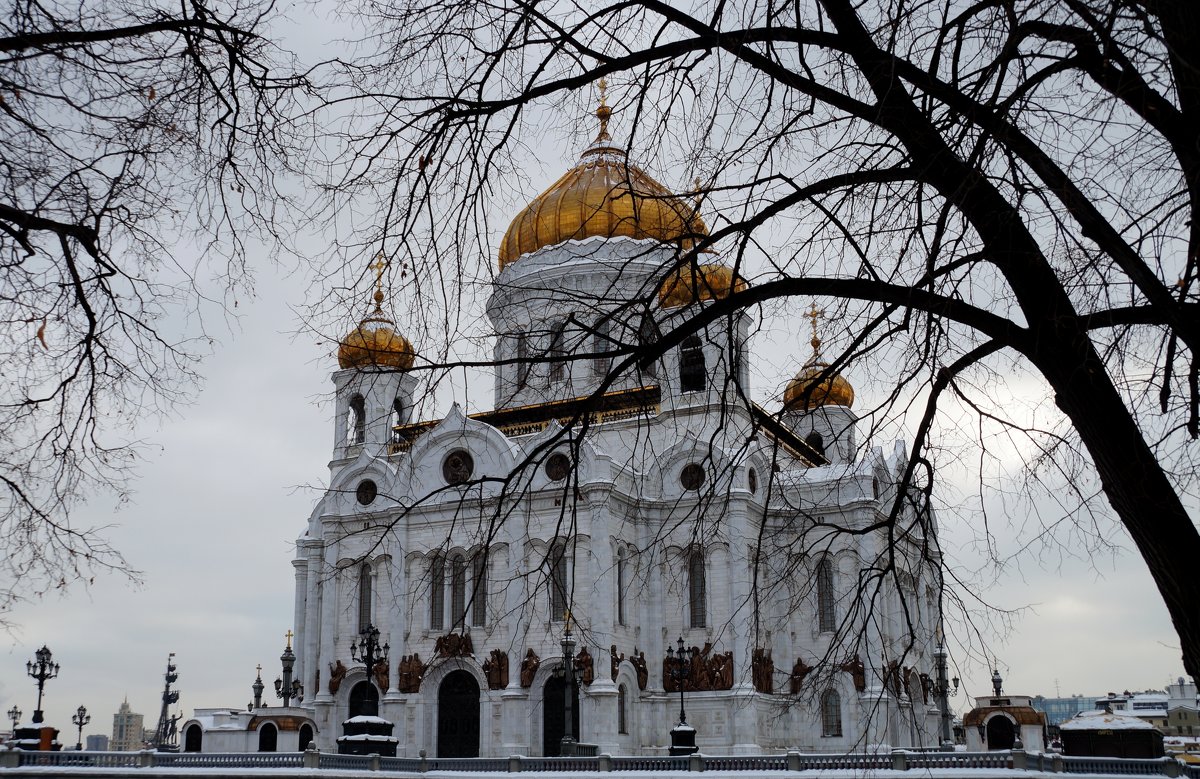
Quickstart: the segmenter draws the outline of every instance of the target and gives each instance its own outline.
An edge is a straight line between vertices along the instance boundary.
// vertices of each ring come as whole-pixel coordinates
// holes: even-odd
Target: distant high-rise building
[[[85,745],[87,751],[109,751],[109,736],[102,734],[92,734],[86,736]]]
[[[144,718],[142,714],[133,712],[126,699],[121,705],[118,712],[114,715],[111,747],[113,751],[133,751],[142,750],[144,743]]]

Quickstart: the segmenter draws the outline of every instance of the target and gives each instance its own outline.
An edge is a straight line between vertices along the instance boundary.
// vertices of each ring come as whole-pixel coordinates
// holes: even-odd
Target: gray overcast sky
[[[151,727],[156,720],[167,652],[176,652],[185,717],[196,707],[247,705],[257,663],[268,686],[275,677],[293,609],[292,549],[324,482],[332,435],[328,374],[336,367],[331,346],[289,335],[301,326],[293,310],[305,306],[306,282],[298,275],[265,270],[258,278],[259,300],[241,300],[236,333],[213,333],[220,341],[201,369],[207,379],[195,403],[161,424],[148,424],[140,432],[149,445],[132,503],[117,508],[99,496],[77,514],[81,524],[111,525],[110,538],[145,579],[138,588],[115,576],[16,608],[10,616],[17,627],[0,654],[0,711],[17,705],[29,719],[37,695],[23,664],[46,643],[62,666],[61,676],[47,684],[46,721],[63,730],[61,741],[74,744],[75,732],[68,719],[79,704],[86,705],[94,718],[84,733],[111,733],[112,715],[125,696]],[[1117,559],[1096,562],[1098,572],[1081,560],[1028,561],[1013,567],[979,594],[1002,608],[1035,607],[1019,615],[1008,638],[992,639],[1009,692],[1052,695],[1159,687],[1182,672],[1177,639],[1142,561],[1130,550]],[[973,532],[962,526],[977,519],[942,513],[943,542],[951,557],[970,569],[979,565]],[[336,26],[300,5],[287,33],[298,50],[316,54]],[[986,692],[990,670],[978,663],[959,668],[971,695]],[[574,156],[574,148],[558,147],[549,155],[541,183],[552,181]],[[800,343],[788,354],[797,364],[808,357],[808,346]],[[472,398],[475,409],[489,406],[490,396]],[[848,372],[848,378],[862,391],[854,373],[869,370],[863,365]],[[1132,550],[1123,532],[1117,542]],[[955,705],[966,708],[965,693]]]

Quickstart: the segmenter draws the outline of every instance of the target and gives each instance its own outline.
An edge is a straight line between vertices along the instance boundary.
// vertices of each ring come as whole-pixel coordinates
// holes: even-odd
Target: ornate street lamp
[[[677,684],[680,692],[680,707],[679,722],[671,731],[671,746],[669,751],[672,756],[688,755],[697,752],[695,729],[687,723],[684,702],[685,683],[690,676],[692,661],[698,651],[694,648],[690,651],[685,648],[682,636],[677,639],[677,651],[668,646],[667,651],[667,672]]]
[[[37,682],[38,692],[38,702],[32,718],[33,724],[40,724],[44,721],[42,707],[42,702],[45,682],[58,676],[60,668],[59,664],[53,662],[51,651],[45,645],[40,649],[35,651],[35,661],[27,661],[27,674]]]
[[[574,756],[577,751],[577,741],[573,733],[574,701],[576,686],[576,678],[574,662],[576,643],[570,628],[570,617],[568,613],[564,632],[561,642],[563,670],[565,675],[566,686],[564,694],[564,734],[560,743],[560,756]]]
[[[12,722],[13,730],[16,730],[23,712],[15,706],[7,712],[7,716]]]
[[[1003,680],[998,670],[999,669],[994,669],[991,679],[994,692],[994,697],[1000,697],[1002,694],[1002,686]]]
[[[939,627],[938,634],[939,642],[934,651],[934,655],[936,666],[936,679],[934,687],[934,691],[937,698],[939,707],[941,738],[940,750],[945,751],[953,751],[954,745],[949,700],[951,692],[950,685],[947,679],[948,670],[947,665],[948,653],[944,645],[941,641],[941,631]],[[952,680],[954,694],[958,691],[960,680],[956,675]]]
[[[387,662],[390,647],[386,642],[381,647],[378,642],[380,631],[369,623],[360,633],[358,642],[351,642],[351,656],[354,661],[363,663],[367,667],[368,678],[372,675],[376,664],[380,662]],[[290,637],[288,647],[281,659],[282,660],[290,655],[294,663],[294,656],[290,650]],[[285,673],[290,674],[290,670],[285,661]]]
[[[76,751],[82,751],[82,728],[90,722],[91,718],[85,706],[80,705],[71,720],[77,727],[78,731]]]
[[[283,653],[280,658],[282,665],[282,677],[275,680],[274,685],[277,696],[283,701],[282,705],[286,707],[290,705],[290,700],[294,698],[299,702],[303,700],[303,686],[299,679],[293,679],[293,670],[296,657],[291,646],[291,641],[294,634],[289,629],[286,634],[287,644]],[[373,656],[378,647],[372,648],[372,642],[378,639],[379,631],[368,625],[368,630],[374,631],[373,637],[369,636],[367,646],[363,648],[364,653],[369,653]],[[368,676],[373,672],[374,664],[363,659],[367,662]],[[386,663],[387,644],[383,648],[383,659]],[[356,649],[352,644],[352,658]]]

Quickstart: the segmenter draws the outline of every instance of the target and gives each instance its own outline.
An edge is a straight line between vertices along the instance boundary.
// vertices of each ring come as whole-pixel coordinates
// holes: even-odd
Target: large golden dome
[[[378,288],[375,294],[375,310],[367,317],[339,343],[338,362],[341,369],[371,367],[390,368],[403,371],[409,370],[414,364],[415,355],[411,344],[403,335],[396,331],[394,323],[382,314],[381,305],[384,295]]]
[[[498,259],[501,268],[525,254],[569,240],[580,240],[595,236],[610,238],[620,236],[682,244],[686,250],[697,239],[707,235],[706,227],[698,215],[696,205],[677,196],[628,160],[626,152],[611,143],[607,130],[607,122],[611,111],[603,102],[597,112],[602,126],[597,140],[583,152],[578,163],[548,189],[536,198],[513,219],[501,242]]]
[[[849,408],[853,405],[855,394],[852,385],[840,374],[828,374],[829,365],[821,362],[813,362],[805,366],[787,385],[784,395],[784,410],[805,410],[828,405],[837,405]]]
[[[744,279],[736,275],[731,268],[722,264],[704,264],[700,265],[688,264],[670,275],[659,289],[659,302],[662,307],[667,308],[682,306],[705,300],[719,300],[746,289],[748,285]]]

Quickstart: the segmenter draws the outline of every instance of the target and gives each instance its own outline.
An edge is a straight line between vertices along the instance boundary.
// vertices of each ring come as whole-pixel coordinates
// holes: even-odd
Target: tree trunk
[[[1032,357],[1056,393],[1056,403],[1072,422],[1097,469],[1106,496],[1138,548],[1162,596],[1180,639],[1185,670],[1192,678],[1200,679],[1200,536],[1164,470],[1149,447],[1090,342],[1079,332],[1072,340],[1076,347],[1065,346],[1061,325],[1048,325],[1040,329],[1059,331],[1045,340],[1034,336],[1037,343],[1050,345]]]

